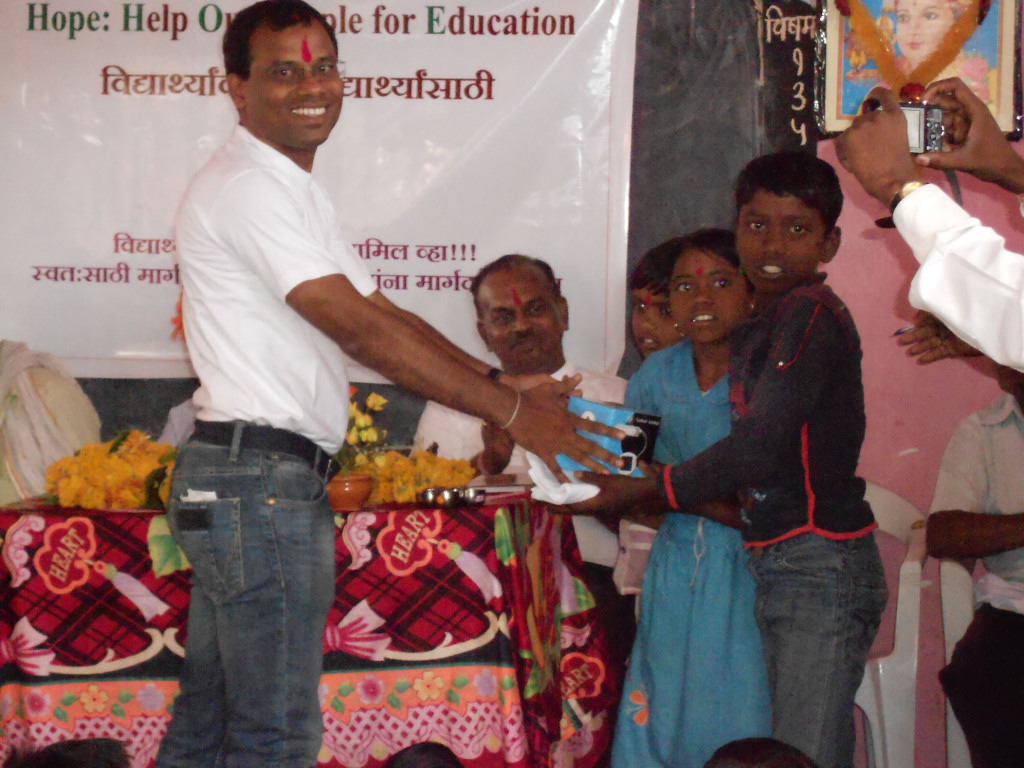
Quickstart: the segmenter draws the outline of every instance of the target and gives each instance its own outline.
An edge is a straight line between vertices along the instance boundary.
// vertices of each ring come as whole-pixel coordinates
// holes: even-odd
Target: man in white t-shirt
[[[940,672],[940,680],[966,736],[974,768],[1008,768],[1019,765],[1024,754],[1024,634],[1024,473],[1020,472],[1024,454],[1024,373],[1000,366],[996,375],[1005,394],[986,408],[963,419],[950,441],[942,460],[928,523],[928,550],[934,557],[983,558],[987,572],[975,586],[977,605],[974,620],[957,645],[949,665]]]
[[[349,390],[344,353],[408,389],[501,425],[556,469],[555,455],[568,452],[597,468],[592,458],[615,459],[574,431],[590,424],[566,412],[562,396],[572,385],[552,384],[521,392],[486,375],[488,366],[453,346],[425,322],[387,301],[344,235],[325,191],[311,176],[315,151],[328,137],[341,112],[342,84],[335,33],[321,14],[301,0],[265,0],[236,13],[223,40],[228,89],[241,125],[193,179],[179,210],[175,228],[184,293],[183,318],[190,357],[201,384],[193,400],[197,410],[196,432],[180,450],[167,511],[172,533],[194,567],[181,691],[157,760],[159,768],[305,768],[316,764],[323,731],[317,692],[322,666],[322,634],[334,593],[334,524],[324,487],[347,427]]]
[[[583,369],[564,359],[563,337],[569,327],[569,310],[551,267],[545,261],[519,254],[508,254],[482,268],[471,285],[477,316],[477,329],[488,349],[498,357],[502,370],[492,369],[492,377],[503,373],[518,376],[582,376],[579,387],[585,399],[622,404],[627,381],[616,376]],[[524,450],[506,431],[491,423],[429,401],[420,419],[413,443],[424,449],[436,442],[441,457],[471,459],[483,474],[526,474],[528,467]],[[618,551],[617,534],[595,517],[573,516],[573,524],[590,584],[610,634],[613,653],[627,651],[631,641],[631,615],[620,616],[619,602],[611,578]]]

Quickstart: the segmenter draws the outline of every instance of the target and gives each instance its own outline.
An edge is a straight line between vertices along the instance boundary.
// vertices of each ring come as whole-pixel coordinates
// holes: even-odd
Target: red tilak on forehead
[[[312,57],[308,42],[308,40],[304,37],[302,44],[301,52],[302,58],[304,62],[308,63],[312,61]]]
[[[696,268],[696,274],[699,278],[700,277],[704,275],[704,269],[702,265],[698,265]]]
[[[521,307],[523,303],[520,297],[516,288],[512,286],[512,290],[513,300],[516,307]]]
[[[650,292],[646,292],[642,298],[642,303],[650,305],[654,303],[655,299],[656,298],[654,294]]]

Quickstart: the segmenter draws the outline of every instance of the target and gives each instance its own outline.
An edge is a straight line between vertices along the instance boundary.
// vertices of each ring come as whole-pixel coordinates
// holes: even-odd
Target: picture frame
[[[1013,138],[1020,139],[1021,130],[1020,0],[992,0],[988,13],[952,60],[933,80],[956,76],[964,80],[989,107],[1002,130]],[[850,18],[839,12],[835,0],[826,0],[822,7],[817,47],[816,102],[819,129],[824,136],[833,136],[849,127],[870,90],[878,85],[888,85],[883,79],[878,65],[865,50],[851,27]],[[952,21],[943,25],[942,18],[969,6],[969,0],[854,0],[866,8],[875,26],[868,33],[890,41],[895,60],[889,63],[904,72],[910,71],[940,45]]]

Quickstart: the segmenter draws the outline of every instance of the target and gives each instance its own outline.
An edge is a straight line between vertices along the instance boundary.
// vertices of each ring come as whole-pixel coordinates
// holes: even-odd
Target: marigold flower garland
[[[900,69],[892,42],[881,30],[862,0],[842,0],[836,4],[841,14],[848,17],[852,34],[860,45],[876,63],[882,78],[892,90],[898,92],[909,83],[925,85],[933,81],[957,56],[974,33],[987,12],[990,3],[985,0],[971,0],[968,6],[946,33],[938,46],[919,65],[906,74]]]
[[[155,442],[139,429],[122,433],[112,441],[84,445],[74,456],[63,457],[47,469],[46,490],[62,507],[79,507],[89,509],[165,509],[169,492],[170,478],[176,456],[176,449],[170,445]]]
[[[349,428],[344,445],[335,457],[343,475],[366,474],[375,478],[374,490],[368,501],[369,504],[416,501],[417,493],[429,487],[456,487],[464,485],[477,474],[470,461],[445,459],[427,451],[414,452],[410,455],[389,448],[386,442],[388,431],[375,423],[374,414],[383,410],[388,401],[376,393],[370,393],[361,404],[355,399],[358,390],[355,386],[350,387]]]

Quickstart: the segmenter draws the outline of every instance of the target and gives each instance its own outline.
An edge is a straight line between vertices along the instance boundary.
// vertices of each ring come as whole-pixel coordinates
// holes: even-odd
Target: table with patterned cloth
[[[504,496],[487,506],[444,511],[403,506],[375,508],[338,516],[336,597],[324,635],[324,672],[319,686],[325,726],[320,765],[376,768],[396,751],[421,741],[437,741],[449,745],[468,768],[594,766],[605,762],[610,741],[610,714],[620,690],[622,670],[610,668],[603,633],[595,621],[571,522],[522,496]],[[134,768],[151,766],[173,706],[184,643],[189,587],[187,564],[170,536],[164,516],[154,512],[97,512],[24,503],[0,510],[0,762],[15,748],[38,747],[66,738],[111,737],[128,742]]]

